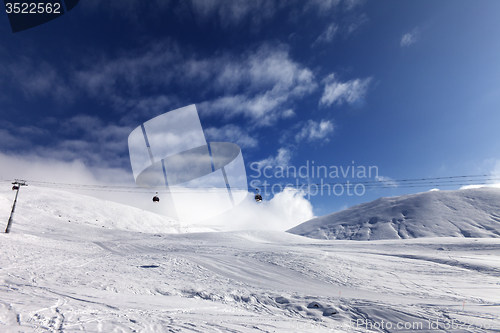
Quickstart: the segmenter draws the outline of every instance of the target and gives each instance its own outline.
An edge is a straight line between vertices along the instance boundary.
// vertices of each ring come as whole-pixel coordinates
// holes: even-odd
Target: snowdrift
[[[374,201],[354,206],[345,210],[314,219],[303,223],[289,230],[290,233],[317,239],[381,240],[382,239],[404,239],[426,237],[457,237],[500,238],[500,188],[480,188],[449,191],[434,191],[388,198],[380,198]]]

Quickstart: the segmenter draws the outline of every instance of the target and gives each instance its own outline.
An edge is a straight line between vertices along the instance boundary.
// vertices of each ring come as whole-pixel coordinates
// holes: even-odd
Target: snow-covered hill
[[[419,332],[490,332],[500,329],[499,283],[500,269],[500,246],[498,239],[442,238],[372,241],[317,240],[284,232],[256,231],[179,233],[172,220],[133,208],[79,195],[53,190],[28,187],[21,190],[11,233],[0,233],[0,332],[63,332],[67,333],[86,332],[156,333],[171,332]],[[6,223],[15,192],[0,190],[0,219]]]
[[[12,229],[30,230],[44,226],[50,226],[54,229],[61,228],[67,228],[73,224],[95,226],[100,228],[125,230],[149,233],[177,233],[187,231],[187,227],[171,218],[133,207],[88,196],[53,189],[29,186],[21,188],[16,209],[15,218]],[[16,192],[12,191],[8,185],[7,188],[0,190],[0,219],[7,221]],[[34,223],[28,223],[27,219],[35,219]]]
[[[427,237],[463,237],[496,238],[500,237],[500,188],[480,188],[449,191],[434,191],[388,198],[380,198],[374,201],[354,206],[345,210],[310,220],[287,231],[291,233],[317,239],[340,239],[363,240],[400,239]]]

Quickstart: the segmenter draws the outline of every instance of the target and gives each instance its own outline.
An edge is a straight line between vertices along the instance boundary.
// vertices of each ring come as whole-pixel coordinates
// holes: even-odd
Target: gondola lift
[[[157,194],[153,197],[152,201],[155,202],[159,202],[160,200],[160,198],[158,196],[158,192],[155,193]]]
[[[260,190],[256,189],[255,201],[258,202],[262,202],[262,199],[263,201],[261,194],[260,196],[259,191]]]

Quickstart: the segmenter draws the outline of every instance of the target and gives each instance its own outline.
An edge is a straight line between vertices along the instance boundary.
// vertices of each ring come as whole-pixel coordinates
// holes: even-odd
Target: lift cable
[[[500,177],[496,177],[491,175],[462,175],[460,176],[453,176],[426,178],[400,179],[396,180],[386,180],[366,181],[352,182],[348,181],[333,183],[334,182],[322,183],[313,182],[307,183],[269,183],[261,184],[256,187],[263,188],[275,187],[304,189],[315,186],[320,187],[340,185],[343,186],[353,186],[362,185],[367,188],[371,189],[382,188],[402,188],[425,187],[456,186],[479,185],[487,185],[492,181],[500,181]],[[61,183],[31,180],[27,180],[31,185],[42,187],[79,190],[139,193],[149,193],[153,190],[157,190],[163,192],[171,192],[178,193],[187,192],[192,193],[197,190],[204,191],[212,189],[219,189],[213,187],[198,187],[194,188],[182,187],[178,187],[166,189],[165,187],[157,187],[147,188],[135,186],[123,185],[109,185],[87,184]],[[235,190],[247,190],[243,188],[230,187]],[[226,187],[219,188],[225,191]]]

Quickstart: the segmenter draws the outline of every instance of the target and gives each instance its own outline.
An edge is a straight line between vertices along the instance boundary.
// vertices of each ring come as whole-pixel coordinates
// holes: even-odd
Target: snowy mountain
[[[72,193],[29,186],[21,189],[10,234],[0,233],[0,332],[122,332],[126,333],[201,332],[411,332],[489,332],[500,327],[500,309],[498,300],[500,265],[500,246],[498,239],[434,238],[356,242],[337,240],[317,240],[279,231],[254,231],[185,233],[173,220],[134,208]],[[0,220],[6,223],[15,193],[8,188],[0,191]],[[459,325],[468,329],[449,330],[450,325]]]
[[[380,198],[376,200],[351,207],[345,210],[324,216],[305,222],[289,230],[290,233],[318,239],[380,240],[385,239],[404,239],[426,237],[462,237],[495,238],[500,237],[500,188],[479,188],[450,191],[433,191],[388,198]]]

